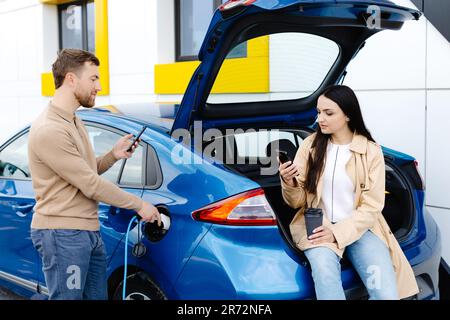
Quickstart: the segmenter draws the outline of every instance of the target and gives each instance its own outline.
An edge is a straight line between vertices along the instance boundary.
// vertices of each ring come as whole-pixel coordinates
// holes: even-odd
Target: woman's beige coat
[[[381,212],[384,206],[385,196],[385,166],[383,154],[380,146],[361,135],[355,134],[349,148],[352,154],[346,166],[347,173],[354,185],[355,200],[351,217],[333,224],[324,216],[323,224],[333,231],[336,242],[317,245],[312,245],[307,238],[304,216],[304,209],[308,207],[319,207],[323,183],[323,174],[319,179],[316,195],[308,193],[302,187],[306,171],[307,163],[315,133],[304,140],[295,157],[294,162],[298,167],[299,175],[295,178],[297,186],[293,187],[288,185],[281,179],[283,197],[287,204],[293,208],[300,209],[293,219],[290,225],[290,230],[294,241],[300,250],[306,250],[318,246],[324,246],[328,247],[341,257],[346,247],[359,239],[366,231],[370,230],[388,246],[397,278],[397,285],[399,293],[399,298],[405,298],[417,294],[419,290],[411,267],[396,239],[390,229]]]

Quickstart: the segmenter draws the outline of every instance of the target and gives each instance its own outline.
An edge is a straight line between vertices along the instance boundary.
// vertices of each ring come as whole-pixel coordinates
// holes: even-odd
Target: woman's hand
[[[314,245],[325,243],[332,243],[336,242],[336,240],[331,230],[325,226],[321,226],[313,230],[313,234],[308,237],[309,241]]]
[[[297,165],[293,163],[290,161],[287,162],[283,164],[280,164],[279,169],[280,174],[282,178],[285,182],[287,184],[290,186],[296,186],[296,184],[294,180],[294,177],[298,175],[298,170]]]

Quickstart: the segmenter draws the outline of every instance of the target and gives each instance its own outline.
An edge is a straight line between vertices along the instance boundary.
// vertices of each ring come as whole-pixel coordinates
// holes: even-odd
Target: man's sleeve
[[[119,208],[124,208],[138,211],[142,208],[143,200],[133,195],[122,190],[114,184],[99,176],[95,171],[91,169],[86,161],[81,156],[70,134],[59,128],[48,128],[42,127],[36,134],[36,153],[40,159],[60,177],[78,189],[88,198],[109,204]]]
[[[97,171],[99,175],[103,174],[105,172],[109,169],[115,164],[117,160],[114,156],[114,155],[112,150],[107,153],[103,155],[96,158],[97,166]]]

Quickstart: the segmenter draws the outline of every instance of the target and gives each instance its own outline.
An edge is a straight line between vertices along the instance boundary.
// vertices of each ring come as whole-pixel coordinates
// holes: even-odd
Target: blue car
[[[383,30],[398,30],[406,21],[418,19],[421,12],[395,5],[389,1],[315,0],[237,0],[225,3],[215,12],[199,54],[200,64],[195,72],[179,105],[161,104],[144,104],[112,105],[77,112],[85,124],[97,156],[107,152],[120,137],[127,133],[137,134],[146,125],[140,145],[132,158],[118,162],[102,177],[156,205],[170,217],[170,227],[166,233],[153,233],[144,225],[134,223],[125,244],[128,223],[136,213],[99,203],[99,215],[102,235],[107,249],[109,295],[111,299],[122,299],[125,246],[128,250],[126,299],[315,299],[310,267],[303,253],[297,249],[289,232],[289,224],[295,212],[282,199],[274,147],[284,150],[292,157],[303,140],[314,131],[316,112],[315,102],[324,87],[341,82],[346,73],[346,67],[369,37]],[[0,284],[23,296],[47,293],[40,259],[30,240],[30,223],[35,203],[27,157],[28,126],[0,146]],[[383,147],[386,165],[386,202],[383,213],[414,270],[420,290],[417,299],[439,299],[438,274],[441,251],[439,228],[424,207],[425,189],[414,157]],[[244,46],[251,50],[252,40],[270,37],[271,56],[287,54],[285,59],[271,60],[270,73],[274,79],[274,95],[229,96],[226,100],[212,90],[222,68]],[[342,263],[342,280],[348,299],[364,299],[368,296],[363,284],[350,264],[344,259]],[[142,243],[146,249],[143,255],[136,251],[136,243]],[[378,20],[374,22],[371,9],[378,13]],[[282,50],[271,47],[281,43]],[[283,77],[278,72],[281,68],[285,72]]]

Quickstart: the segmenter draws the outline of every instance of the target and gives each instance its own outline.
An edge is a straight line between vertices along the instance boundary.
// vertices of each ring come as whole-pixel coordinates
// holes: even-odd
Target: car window
[[[135,151],[131,158],[127,159],[122,174],[120,181],[120,185],[143,185],[143,165],[144,149],[141,144]]]
[[[148,147],[147,159],[146,162],[147,162],[146,169],[146,186],[153,188],[155,188],[159,187],[159,186],[162,181],[162,174],[160,164],[157,153],[156,152],[154,148],[150,145]]]
[[[337,59],[339,52],[339,46],[333,41],[320,36],[305,33],[293,32],[286,32],[268,35],[268,56],[260,56],[262,52],[255,47],[253,51],[254,43],[265,42],[261,39],[267,39],[267,36],[260,37],[247,41],[249,49],[248,63],[249,69],[234,67],[229,54],[221,67],[214,84],[220,87],[230,83],[244,89],[248,87],[246,73],[251,72],[256,72],[263,83],[262,86],[267,89],[262,89],[257,92],[243,92],[242,94],[216,93],[214,85],[207,101],[208,104],[221,103],[232,103],[292,100],[309,96],[318,89]],[[251,69],[252,65],[262,65],[268,65],[268,70],[259,67]],[[268,59],[267,63],[262,63],[262,59]]]
[[[0,153],[0,177],[17,178],[30,178],[31,176],[30,171],[28,165],[28,133],[23,135],[22,135],[3,149]]]
[[[101,128],[93,126],[85,125],[88,132],[89,138],[95,152],[96,157],[101,156],[105,154],[111,150],[117,141],[117,140],[121,138],[121,135],[111,131]],[[122,163],[122,161],[117,161],[111,168],[102,174],[102,177],[114,183],[118,182],[119,175]]]

